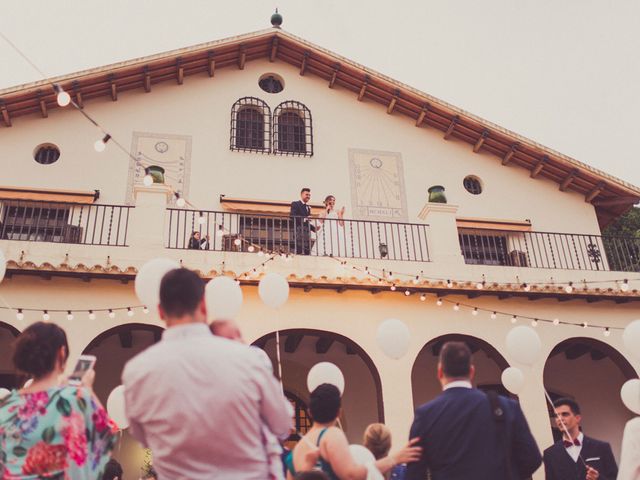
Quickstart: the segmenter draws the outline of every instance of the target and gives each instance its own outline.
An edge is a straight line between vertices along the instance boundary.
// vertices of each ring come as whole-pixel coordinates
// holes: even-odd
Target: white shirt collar
[[[190,323],[187,324],[170,327],[164,330],[162,337],[163,340],[173,340],[196,337],[207,336],[212,336],[208,326],[204,323]]]
[[[466,380],[457,380],[459,381],[454,381],[447,384],[443,386],[443,391],[447,390],[451,388],[467,388],[471,389],[472,385],[470,381]]]

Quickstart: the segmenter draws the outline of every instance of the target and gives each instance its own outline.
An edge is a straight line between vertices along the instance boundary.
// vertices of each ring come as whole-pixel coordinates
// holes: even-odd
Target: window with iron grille
[[[34,153],[34,158],[39,164],[46,165],[53,164],[59,159],[60,155],[60,151],[58,147],[52,144],[42,144],[37,147]]]
[[[231,131],[230,146],[231,150],[262,152],[269,152],[270,146],[270,132],[271,110],[265,102],[255,97],[243,97],[233,104],[231,114]]]
[[[273,74],[268,74],[260,78],[259,83],[260,88],[265,92],[274,94],[276,93],[280,93],[284,88],[282,79],[277,76]]]
[[[274,133],[273,137],[274,143],[273,153],[278,153],[305,156],[313,156],[313,148],[312,119],[309,109],[301,103],[296,101],[285,101],[276,107],[274,111]]]
[[[1,238],[10,240],[79,243],[82,232],[80,227],[69,224],[70,209],[64,207],[56,208],[42,205],[30,204],[15,205],[5,204],[3,210],[2,221],[0,225]]]
[[[305,404],[300,398],[290,392],[284,391],[285,395],[293,407],[294,411],[295,431],[300,435],[305,435],[310,430],[312,423]]]
[[[471,232],[459,231],[459,240],[462,253],[466,264],[489,265],[512,265],[507,246],[507,237],[500,235],[481,235]]]
[[[477,177],[471,175],[464,178],[463,183],[465,189],[470,193],[476,195],[480,194],[482,191],[482,187],[480,179]]]

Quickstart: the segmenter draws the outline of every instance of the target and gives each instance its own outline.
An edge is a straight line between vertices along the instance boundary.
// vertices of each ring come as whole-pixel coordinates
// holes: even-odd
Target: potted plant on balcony
[[[165,172],[164,168],[156,165],[151,165],[145,168],[145,174],[151,177],[154,183],[159,184],[165,184],[165,175],[164,177]]]
[[[448,203],[444,192],[445,188],[439,185],[434,185],[427,190],[429,194],[428,201],[432,203]]]

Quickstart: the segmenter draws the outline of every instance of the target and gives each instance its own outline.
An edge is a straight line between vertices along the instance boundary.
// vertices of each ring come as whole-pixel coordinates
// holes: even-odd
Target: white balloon
[[[159,295],[160,285],[161,281],[165,274],[172,270],[180,268],[179,263],[173,260],[162,258],[156,258],[145,263],[139,270],[135,280],[135,292],[142,304],[148,307],[151,311],[155,311],[160,301]]]
[[[126,415],[125,404],[125,388],[123,385],[119,385],[112,390],[107,399],[107,411],[109,416],[117,425],[120,430],[126,429],[129,425],[129,423]]]
[[[335,364],[328,362],[320,362],[313,366],[308,373],[307,384],[309,392],[313,392],[320,384],[328,383],[336,386],[342,395],[344,391],[345,383],[344,377],[340,369]]]
[[[1,400],[7,396],[11,393],[10,390],[9,390],[5,388],[0,388],[0,400]]]
[[[631,379],[624,383],[621,389],[620,395],[623,402],[626,407],[633,412],[638,415],[640,415],[640,379]]]
[[[530,327],[526,326],[517,326],[510,331],[506,337],[506,344],[509,351],[515,360],[520,363],[531,366],[537,361],[540,355],[541,347],[541,341],[537,332]]]
[[[278,308],[285,304],[289,295],[289,285],[286,279],[282,275],[275,273],[268,273],[259,281],[259,296],[266,305],[273,308]]]
[[[387,319],[379,325],[376,338],[378,344],[385,354],[394,359],[399,359],[407,353],[410,341],[410,332],[405,323],[397,319]]]
[[[633,356],[640,360],[640,320],[635,320],[628,325],[624,330],[623,335],[623,341],[626,348]]]
[[[517,395],[521,392],[524,385],[524,377],[523,372],[519,369],[515,367],[508,367],[503,371],[501,376],[501,380],[505,388],[510,392]]]
[[[241,287],[231,278],[226,276],[217,276],[207,283],[205,290],[205,298],[209,320],[233,320],[237,315],[243,303],[243,295]]]
[[[2,250],[0,250],[0,282],[2,282],[6,272],[6,258]]]

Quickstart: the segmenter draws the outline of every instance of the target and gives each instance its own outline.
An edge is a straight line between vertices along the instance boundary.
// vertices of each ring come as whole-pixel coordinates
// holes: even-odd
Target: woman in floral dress
[[[20,390],[14,390],[0,401],[0,479],[5,480],[94,480],[100,478],[115,443],[117,428],[91,390],[95,373],[91,370],[86,374],[80,387],[59,384],[59,378],[64,370],[68,354],[68,346],[65,331],[53,323],[37,322],[28,327],[17,339],[13,359],[17,369],[33,378],[31,385]]]

